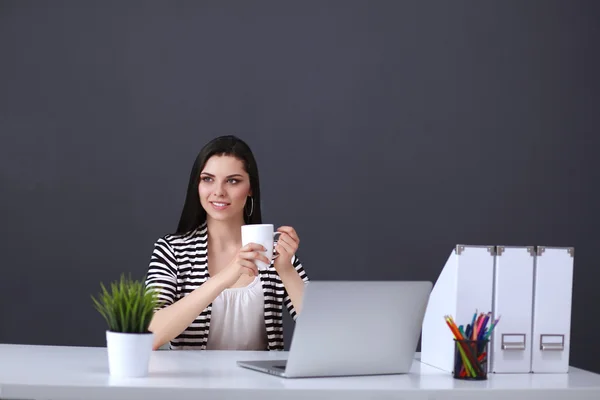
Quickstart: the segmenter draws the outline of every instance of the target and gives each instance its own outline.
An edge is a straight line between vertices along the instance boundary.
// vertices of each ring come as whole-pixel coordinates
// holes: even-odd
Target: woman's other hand
[[[278,254],[273,263],[276,270],[280,270],[282,268],[290,267],[292,258],[297,251],[299,247],[300,240],[298,235],[294,228],[289,226],[283,226],[276,229],[280,234],[275,250]]]

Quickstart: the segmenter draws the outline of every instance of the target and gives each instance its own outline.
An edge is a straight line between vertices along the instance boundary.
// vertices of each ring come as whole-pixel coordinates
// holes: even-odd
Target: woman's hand
[[[233,285],[242,275],[246,275],[254,277],[258,275],[258,270],[254,261],[259,260],[269,264],[270,262],[263,252],[267,250],[262,245],[254,243],[250,243],[241,248],[231,262],[221,271],[215,275],[215,278],[221,279],[224,286],[229,287]]]
[[[274,250],[278,253],[278,257],[274,260],[273,264],[276,270],[280,271],[282,268],[293,267],[291,261],[299,246],[300,240],[296,231],[291,226],[283,226],[277,229],[280,234],[277,244]]]

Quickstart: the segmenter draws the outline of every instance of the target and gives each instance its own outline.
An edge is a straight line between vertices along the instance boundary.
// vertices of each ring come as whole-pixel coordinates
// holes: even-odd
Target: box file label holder
[[[540,350],[545,351],[564,351],[564,343],[565,341],[564,334],[540,334]],[[560,339],[560,341],[556,341],[556,339]],[[544,341],[548,338],[549,340]]]
[[[501,337],[501,346],[502,350],[526,350],[526,334],[514,333],[503,333]]]

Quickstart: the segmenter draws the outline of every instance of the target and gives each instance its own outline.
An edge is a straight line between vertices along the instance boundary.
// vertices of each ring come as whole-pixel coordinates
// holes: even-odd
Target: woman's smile
[[[224,210],[228,207],[229,207],[230,203],[225,202],[221,202],[211,201],[210,203],[214,209],[219,211]]]

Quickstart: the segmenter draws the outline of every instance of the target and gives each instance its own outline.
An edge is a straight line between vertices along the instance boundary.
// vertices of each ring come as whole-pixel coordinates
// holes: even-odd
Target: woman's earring
[[[251,201],[251,208],[250,212],[246,214],[249,218],[252,215],[254,207],[254,202],[252,197],[250,195],[249,197]]]

